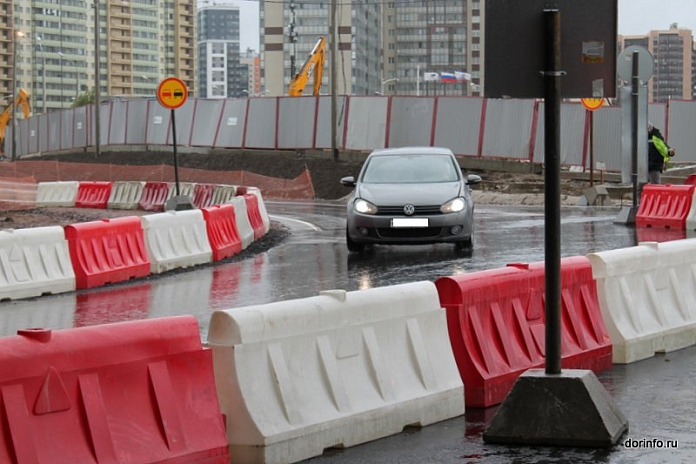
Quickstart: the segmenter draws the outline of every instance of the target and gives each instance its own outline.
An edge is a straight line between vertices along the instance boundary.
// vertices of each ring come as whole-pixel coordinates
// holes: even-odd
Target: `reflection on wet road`
[[[103,288],[24,301],[0,303],[0,336],[15,334],[17,329],[31,327],[65,328],[173,315],[194,314],[200,322],[204,339],[212,310],[267,303],[275,301],[313,296],[322,290],[337,288],[353,290],[424,280],[432,281],[441,276],[501,267],[514,262],[535,262],[544,260],[544,213],[542,207],[506,207],[479,205],[476,211],[474,247],[467,251],[459,251],[447,244],[412,246],[375,246],[360,255],[349,254],[345,246],[345,206],[337,202],[301,202],[267,201],[270,217],[291,232],[289,237],[267,251],[245,259]],[[565,208],[562,214],[562,256],[571,256],[636,245],[637,239],[662,241],[683,238],[684,231],[653,229],[638,230],[613,223],[618,210],[594,208]]]

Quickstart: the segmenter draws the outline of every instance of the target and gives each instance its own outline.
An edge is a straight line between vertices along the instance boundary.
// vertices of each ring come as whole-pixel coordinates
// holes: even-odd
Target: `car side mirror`
[[[354,187],[355,185],[355,178],[352,176],[349,176],[341,178],[340,182],[343,186],[350,187]]]
[[[469,174],[467,177],[467,183],[470,185],[477,184],[481,182],[482,182],[482,178],[478,175],[474,174]]]

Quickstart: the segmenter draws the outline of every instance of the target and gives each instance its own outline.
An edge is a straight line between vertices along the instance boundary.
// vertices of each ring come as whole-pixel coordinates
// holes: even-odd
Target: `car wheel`
[[[347,229],[346,232],[346,242],[349,252],[361,253],[364,250],[365,246],[364,244],[354,242],[350,237]]]

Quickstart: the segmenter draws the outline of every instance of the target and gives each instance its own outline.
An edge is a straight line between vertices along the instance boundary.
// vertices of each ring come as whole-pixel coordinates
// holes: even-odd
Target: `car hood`
[[[451,199],[460,195],[461,186],[460,182],[435,183],[420,184],[379,184],[375,183],[365,184],[361,184],[355,196],[364,199],[378,206],[411,204],[416,205],[440,205]]]

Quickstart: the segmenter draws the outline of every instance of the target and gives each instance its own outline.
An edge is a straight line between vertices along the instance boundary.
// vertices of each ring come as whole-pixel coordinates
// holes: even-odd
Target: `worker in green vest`
[[[675,150],[667,145],[659,129],[650,122],[648,124],[648,182],[654,184],[661,184],[661,174],[664,170],[670,158],[675,155]]]

